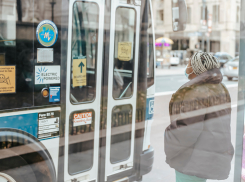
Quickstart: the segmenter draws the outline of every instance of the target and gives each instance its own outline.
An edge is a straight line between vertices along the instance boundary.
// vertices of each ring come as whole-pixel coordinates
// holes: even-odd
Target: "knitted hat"
[[[191,65],[195,74],[198,75],[199,75],[209,70],[211,70],[215,68],[220,68],[220,64],[218,59],[210,54],[205,52],[198,52],[194,54],[191,59]]]

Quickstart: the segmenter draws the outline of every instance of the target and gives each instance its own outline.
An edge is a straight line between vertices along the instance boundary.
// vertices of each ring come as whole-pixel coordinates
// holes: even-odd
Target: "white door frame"
[[[67,65],[67,69],[66,92],[66,108],[65,141],[65,151],[64,174],[64,181],[66,182],[70,181],[75,178],[79,181],[89,181],[94,180],[97,182],[98,173],[99,153],[99,143],[100,121],[100,113],[101,95],[102,79],[101,81],[102,73],[102,68],[103,46],[104,21],[104,10],[105,0],[84,0],[87,2],[92,2],[97,4],[99,8],[99,20],[98,39],[97,56],[96,90],[96,97],[93,102],[87,103],[75,104],[77,105],[71,104],[70,98],[71,72],[71,61],[72,57],[71,53],[72,39],[72,34],[73,6],[75,2],[80,2],[77,0],[69,0],[69,13],[68,36],[68,46]],[[77,111],[84,110],[88,109],[93,109],[95,112],[94,145],[94,149],[93,164],[92,168],[88,171],[74,175],[70,175],[68,172],[68,156],[69,138],[68,140],[69,134],[69,117],[72,112]],[[81,3],[85,1],[80,1]]]
[[[105,181],[107,181],[107,177],[114,174],[122,172],[126,170],[129,170],[133,168],[134,154],[135,132],[136,109],[137,93],[138,66],[139,39],[140,25],[140,6],[131,5],[123,3],[120,3],[120,0],[111,0],[111,13],[110,36],[110,42],[109,65],[109,69],[108,92],[108,98],[107,117],[107,121],[106,142],[106,146],[105,169]],[[114,53],[115,31],[115,24],[116,18],[115,20],[116,11],[118,7],[122,7],[134,9],[136,13],[136,25],[134,53],[135,62],[134,63],[134,75],[133,96],[130,98],[119,100],[115,100],[113,97],[113,84],[114,62]],[[132,105],[133,110],[132,117],[132,121],[131,144],[131,149],[130,156],[127,160],[114,164],[112,164],[110,160],[111,138],[111,125],[112,111],[115,106],[128,105],[128,104]],[[125,169],[120,169],[121,164],[122,165],[132,166]]]

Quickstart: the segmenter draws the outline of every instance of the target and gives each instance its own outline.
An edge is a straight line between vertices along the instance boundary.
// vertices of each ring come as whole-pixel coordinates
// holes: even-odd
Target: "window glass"
[[[158,13],[158,18],[160,21],[164,21],[164,10],[159,10]]]
[[[155,43],[157,60],[155,72],[155,86],[156,90],[154,104],[154,121],[152,125],[146,128],[145,133],[149,129],[151,132],[151,138],[150,146],[154,148],[155,152],[162,151],[160,156],[155,156],[155,158],[152,171],[143,177],[143,182],[163,180],[168,181],[190,181],[214,181],[218,178],[222,181],[240,181],[245,182],[245,154],[244,117],[244,93],[245,64],[243,64],[245,59],[244,48],[244,33],[245,7],[243,1],[214,1],[202,0],[198,1],[184,0],[171,0],[161,4],[159,0],[152,0],[152,9],[155,22],[154,26],[155,40],[157,42],[163,38],[162,42],[172,41],[171,46]],[[182,31],[175,32],[171,26],[175,21],[172,17],[172,5],[179,6],[179,15],[184,18],[179,20],[179,22],[185,24],[185,15],[188,14],[186,29]],[[164,10],[165,21],[160,22],[158,12]],[[163,55],[168,52],[171,53],[168,60]],[[243,158],[240,157],[243,151]],[[241,142],[244,137],[244,143]],[[218,59],[213,58],[215,55]]]
[[[233,59],[233,57],[229,55],[227,55],[227,56],[229,60],[232,59]]]
[[[237,6],[236,18],[236,22],[239,23],[240,21],[240,6]]]
[[[34,58],[33,57],[33,40],[27,40],[27,36],[17,37],[17,33],[19,32],[20,28],[19,24],[17,24],[17,18],[14,12],[15,8],[14,4],[10,3],[4,12],[0,4],[0,64],[0,110],[4,109],[8,109],[24,107],[31,106],[33,105],[33,84],[32,79]],[[6,68],[10,68],[10,65],[13,66],[14,71],[12,72],[14,79],[9,80],[9,75],[5,75],[4,70]],[[10,87],[14,88],[7,91],[3,91],[6,89],[10,88]],[[31,34],[30,28],[26,30]],[[21,37],[22,41],[19,40]],[[33,26],[30,27],[33,28]]]
[[[72,42],[71,47],[72,51],[71,66],[71,93],[70,97],[72,103],[76,104],[76,103],[92,101],[95,97],[96,93],[96,69],[97,53],[98,29],[99,23],[98,17],[99,11],[97,3],[80,2],[76,2],[73,7],[72,35]]]
[[[133,95],[133,90],[134,69],[135,55],[135,32],[136,14],[134,9],[124,8],[118,8],[116,11],[115,41],[114,64],[113,90],[113,95],[114,99],[118,99],[127,98]]]
[[[55,102],[51,99],[49,93],[55,87],[60,89],[60,83],[51,84],[43,83],[45,84],[35,83],[35,79],[38,77],[38,73],[34,71],[37,68],[45,68],[52,71],[52,66],[56,66],[58,72],[60,65],[60,35],[55,43],[51,48],[53,56],[53,61],[47,64],[38,62],[38,57],[37,50],[43,50],[44,47],[39,43],[36,37],[36,32],[37,26],[42,20],[51,19],[51,13],[44,13],[44,10],[38,8],[44,4],[44,2],[20,0],[16,1],[7,0],[3,1],[0,1],[0,104],[0,110],[22,108],[28,108],[36,106],[42,106],[61,103],[58,94]],[[54,20],[59,32],[61,27],[58,20],[58,15]],[[46,96],[43,95],[43,90],[45,90]],[[7,75],[6,70],[11,70]]]
[[[206,5],[205,8],[205,13],[203,12],[204,8],[203,9],[204,6],[201,6],[201,12],[200,10],[201,16],[201,20],[206,20],[206,22],[208,18],[207,11],[208,13],[208,9]]]
[[[71,175],[89,170],[92,166],[93,165],[94,145],[94,130],[95,112],[92,110],[88,110],[84,111],[79,111],[75,112],[70,115],[69,136],[69,143],[68,166],[68,170]],[[86,125],[85,122],[81,119],[83,118],[87,117]]]
[[[111,134],[112,132],[111,139],[111,150],[110,157],[111,163],[117,163],[122,161],[127,160],[130,155],[131,146],[131,142],[132,122],[132,106],[130,105],[126,105],[122,106],[117,106],[113,109],[112,114],[112,119]]]
[[[218,58],[223,59],[228,60],[228,59],[227,55],[222,55]]]
[[[219,22],[219,18],[220,10],[219,5],[214,5],[213,8],[213,21],[214,23],[218,23]]]

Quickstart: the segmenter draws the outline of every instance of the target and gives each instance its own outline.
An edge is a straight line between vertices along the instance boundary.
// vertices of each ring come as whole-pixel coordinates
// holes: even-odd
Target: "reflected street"
[[[156,93],[169,92],[176,92],[181,86],[187,82],[188,82],[188,80],[185,76],[184,74],[185,66],[180,66],[176,67],[171,67],[171,69],[163,68],[165,69],[159,68],[157,68],[156,71]],[[232,81],[228,81],[227,77],[223,77],[223,82],[226,86],[231,85],[238,85],[238,79],[234,77]],[[222,73],[222,70],[221,71]]]

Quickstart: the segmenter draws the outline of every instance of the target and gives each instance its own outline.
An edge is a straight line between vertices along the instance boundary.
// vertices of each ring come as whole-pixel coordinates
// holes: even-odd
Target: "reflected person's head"
[[[220,64],[217,58],[208,53],[202,52],[197,52],[191,57],[189,62],[186,68],[185,73],[188,78],[188,79],[192,80],[193,79],[199,75],[207,71],[211,70],[215,68],[220,68]]]

